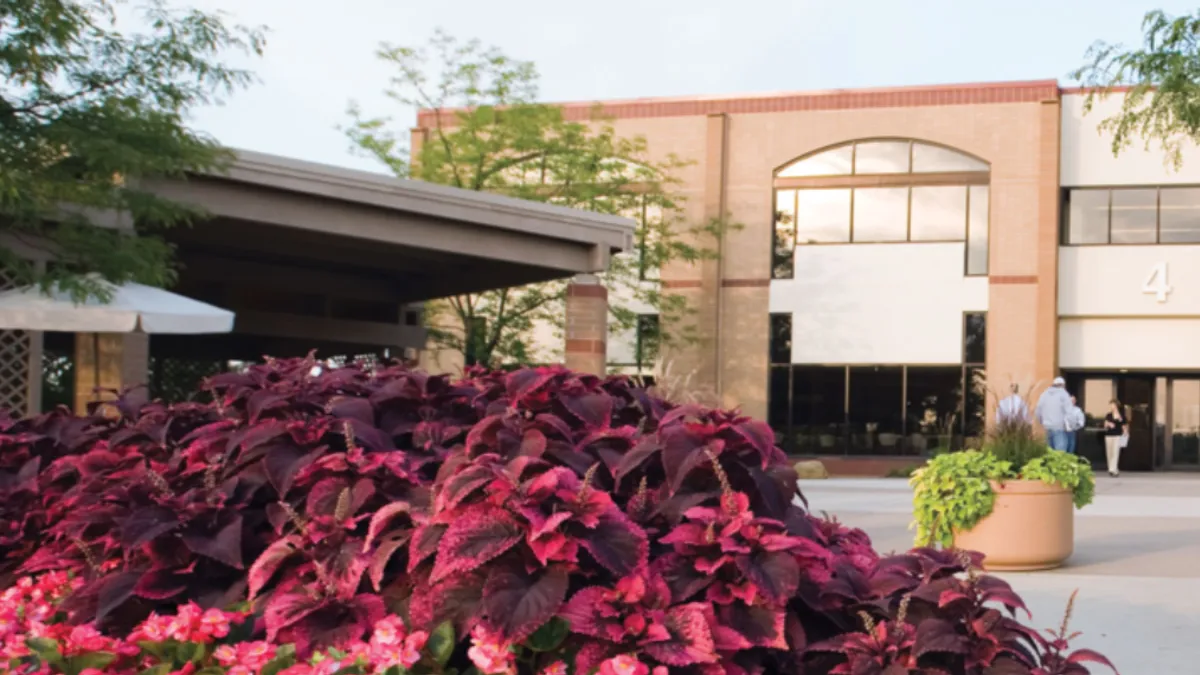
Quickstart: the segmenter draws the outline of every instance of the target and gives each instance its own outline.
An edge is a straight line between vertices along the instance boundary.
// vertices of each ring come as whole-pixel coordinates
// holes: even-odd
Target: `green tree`
[[[1164,151],[1167,159],[1177,170],[1182,164],[1182,150],[1187,143],[1200,142],[1200,12],[1175,17],[1158,10],[1147,12],[1142,21],[1143,38],[1139,48],[1099,41],[1089,49],[1084,66],[1073,73],[1073,77],[1094,90],[1086,98],[1085,111],[1090,111],[1098,98],[1107,97],[1117,88],[1126,91],[1120,110],[1100,123],[1100,129],[1111,134],[1113,153],[1118,154],[1137,140],[1141,140],[1147,149],[1157,142]]]
[[[385,94],[397,103],[432,112],[434,122],[426,140],[411,157],[407,132],[391,132],[391,118],[368,116],[352,102],[347,133],[354,146],[383,163],[397,176],[635,218],[637,251],[616,257],[602,279],[609,289],[611,331],[636,330],[639,318],[632,305],[643,303],[656,309],[662,324],[673,328],[659,337],[664,342],[693,340],[694,327],[682,318],[691,311],[681,296],[662,293],[656,270],[669,261],[698,261],[714,257],[708,244],[725,226],[719,221],[690,226],[683,221],[682,200],[676,193],[676,171],[687,163],[676,157],[653,159],[643,137],[620,137],[611,123],[597,114],[587,121],[568,120],[560,106],[537,102],[538,75],[533,64],[511,58],[476,41],[462,43],[440,31],[422,48],[383,45],[376,55],[396,69]],[[546,356],[532,353],[531,332],[538,322],[561,326],[566,280],[453,297],[429,304],[426,311],[431,340],[440,348],[463,352],[466,363],[524,363]]]
[[[117,9],[126,9],[120,0],[0,0],[0,157],[0,263],[18,283],[56,284],[78,297],[107,295],[95,278],[165,285],[174,280],[170,247],[153,233],[155,229],[186,223],[199,214],[193,209],[167,201],[138,187],[145,177],[171,177],[220,167],[232,157],[215,140],[187,128],[186,115],[193,107],[213,102],[251,82],[248,71],[224,65],[219,58],[232,51],[258,56],[263,48],[263,30],[226,25],[223,15],[170,9],[158,0],[132,7],[145,28],[138,33],[118,30]],[[54,261],[47,265],[36,265],[24,254],[33,251]]]

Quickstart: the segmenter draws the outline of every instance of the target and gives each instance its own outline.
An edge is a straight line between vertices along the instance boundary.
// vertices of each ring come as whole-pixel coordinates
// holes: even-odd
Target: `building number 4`
[[[1159,262],[1152,267],[1150,273],[1143,286],[1142,291],[1145,294],[1151,294],[1156,296],[1157,302],[1162,303],[1166,302],[1168,296],[1173,290],[1168,282],[1168,271],[1166,262]]]

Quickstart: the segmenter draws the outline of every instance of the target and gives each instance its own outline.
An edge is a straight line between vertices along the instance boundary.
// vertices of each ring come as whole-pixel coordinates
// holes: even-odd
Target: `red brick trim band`
[[[770,286],[770,279],[723,279],[720,285],[725,288],[765,288]]]
[[[607,299],[607,288],[600,284],[576,284],[572,283],[567,286],[567,297],[578,297]]]
[[[1008,276],[1001,275],[989,277],[989,283],[993,285],[1015,285],[1038,284],[1038,276],[1020,275],[1010,275]]]
[[[702,280],[662,280],[662,287],[665,289],[672,290],[687,289],[702,288]]]
[[[581,339],[566,339],[565,352],[569,353],[584,354],[606,354],[606,342],[603,340]]]
[[[743,114],[822,110],[1016,103],[1033,103],[1060,98],[1057,80],[1036,81],[966,84],[785,93],[723,97],[656,98],[591,102],[571,102],[559,104],[566,118],[575,121],[592,119],[596,114],[617,119],[725,114]],[[427,109],[418,112],[418,127],[436,127],[437,111]],[[457,122],[451,110],[442,110],[441,124],[452,127]]]

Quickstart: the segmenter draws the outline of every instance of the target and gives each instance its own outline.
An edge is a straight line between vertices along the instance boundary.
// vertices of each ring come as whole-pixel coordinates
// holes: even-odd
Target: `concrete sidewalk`
[[[1071,592],[1079,590],[1071,628],[1083,632],[1076,646],[1097,649],[1111,658],[1124,675],[1165,675],[1200,673],[1200,562],[1200,475],[1173,474],[1097,478],[1096,503],[1076,513],[1076,552],[1062,569],[1035,573],[1008,573],[1003,576],[1020,592],[1034,614],[1033,626],[1057,628]],[[866,530],[881,553],[911,549],[911,491],[904,479],[832,479],[800,482],[800,486],[813,512],[827,512],[846,524]]]

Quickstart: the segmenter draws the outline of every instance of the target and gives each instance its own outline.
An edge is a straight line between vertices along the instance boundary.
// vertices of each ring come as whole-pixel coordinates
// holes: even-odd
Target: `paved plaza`
[[[1048,572],[1003,574],[1028,603],[1037,627],[1057,627],[1071,592],[1079,589],[1071,628],[1084,632],[1075,646],[1094,648],[1108,655],[1124,675],[1162,675],[1200,672],[1200,544],[1200,474],[1154,474],[1113,478],[1098,476],[1096,502],[1076,514],[1076,552],[1063,568]],[[801,488],[814,512],[829,512],[843,522],[867,531],[881,553],[911,548],[911,491],[904,479],[833,479],[801,481]]]

